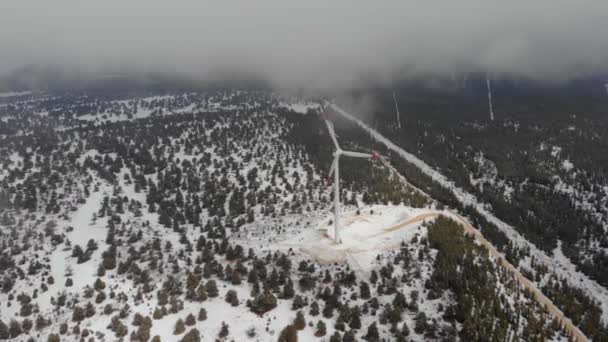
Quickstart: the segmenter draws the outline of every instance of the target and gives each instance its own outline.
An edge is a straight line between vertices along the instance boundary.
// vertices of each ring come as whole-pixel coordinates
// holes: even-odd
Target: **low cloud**
[[[465,71],[518,74],[542,78],[569,78],[583,73],[606,72],[608,64],[608,42],[605,38],[608,14],[608,2],[591,0],[488,1],[484,0],[440,1],[367,1],[351,0],[319,1],[223,1],[189,0],[177,1],[137,0],[126,1],[110,0],[102,1],[58,0],[50,2],[22,0],[4,3],[0,15],[0,74],[28,64],[48,64],[88,71],[156,71],[180,73],[202,78],[227,71],[258,75],[278,84],[311,87],[327,87],[347,85],[364,80],[382,81],[428,73],[450,74]]]

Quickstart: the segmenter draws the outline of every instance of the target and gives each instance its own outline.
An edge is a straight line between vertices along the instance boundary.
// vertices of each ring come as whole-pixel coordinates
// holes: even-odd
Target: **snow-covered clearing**
[[[570,160],[566,159],[562,161],[562,167],[565,171],[569,171],[573,169],[574,167],[573,163]]]
[[[306,241],[300,244],[300,250],[314,259],[323,264],[348,261],[356,261],[351,267],[366,274],[371,266],[370,260],[376,257],[379,253],[399,247],[402,241],[411,239],[417,228],[423,221],[412,222],[406,229],[391,229],[401,223],[407,222],[411,218],[425,214],[429,210],[411,208],[401,205],[392,206],[374,205],[359,209],[359,214],[354,210],[342,214],[340,220],[340,233],[342,240],[342,244],[336,244],[333,240],[333,215],[329,215],[324,219],[322,219],[316,229],[306,231]]]
[[[51,274],[56,282],[48,289],[50,290],[40,295],[47,296],[49,299],[38,301],[41,303],[46,303],[50,305],[50,298],[53,296],[57,297],[58,292],[65,289],[64,285],[69,274],[74,274],[72,278],[74,287],[79,289],[85,286],[93,283],[96,277],[97,267],[101,259],[102,252],[100,248],[94,251],[90,261],[80,264],[67,259],[76,260],[71,256],[72,250],[70,249],[56,248],[51,254],[50,258]],[[71,219],[60,223],[60,225],[66,225],[74,229],[66,233],[66,238],[70,241],[72,246],[78,245],[85,250],[89,240],[93,240],[99,245],[103,244],[106,237],[107,232],[105,220],[93,220],[94,215],[98,212],[101,207],[104,196],[111,192],[111,188],[106,184],[102,184],[98,192],[93,192],[82,206],[80,206]]]
[[[320,109],[320,105],[317,103],[305,103],[301,102],[293,103],[288,103],[282,102],[278,105],[280,106],[301,114],[305,114],[310,110],[316,110]]]

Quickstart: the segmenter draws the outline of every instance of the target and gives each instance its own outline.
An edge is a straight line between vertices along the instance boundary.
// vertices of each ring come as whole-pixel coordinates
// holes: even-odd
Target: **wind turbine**
[[[339,236],[339,224],[340,204],[339,195],[340,197],[339,184],[339,158],[344,155],[345,156],[357,158],[365,158],[375,160],[381,159],[380,155],[376,153],[371,154],[342,150],[339,145],[335,133],[333,124],[325,117],[325,122],[334,145],[335,149],[334,154],[333,152],[334,158],[329,173],[328,177],[331,177],[332,171],[334,174],[334,241],[338,244],[342,242]]]
[[[492,92],[491,81],[486,75],[486,80],[487,92],[488,102],[490,118],[491,121],[494,121],[494,116],[492,98]]]
[[[398,105],[396,97],[395,91],[393,91],[393,99],[395,104],[396,112],[398,127],[400,129],[401,129],[400,114]]]

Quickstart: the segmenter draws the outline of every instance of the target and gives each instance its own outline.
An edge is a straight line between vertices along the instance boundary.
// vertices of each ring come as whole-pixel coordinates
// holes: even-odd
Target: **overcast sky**
[[[111,68],[189,72],[196,76],[217,71],[243,71],[259,73],[277,82],[321,84],[347,82],[362,76],[383,79],[406,72],[475,70],[522,73],[529,75],[568,75],[576,72],[605,71],[608,59],[608,0],[461,0],[455,1],[433,0],[362,1],[354,0],[206,1],[107,0],[99,1],[67,0],[40,1],[26,0],[3,0],[0,9],[0,73],[31,63],[50,64],[90,69]]]

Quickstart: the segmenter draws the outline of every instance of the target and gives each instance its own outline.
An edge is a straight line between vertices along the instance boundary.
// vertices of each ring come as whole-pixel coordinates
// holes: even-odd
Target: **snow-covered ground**
[[[417,221],[407,224],[409,219],[429,212],[429,210],[412,208],[401,205],[390,206],[380,205],[372,205],[357,210],[352,210],[342,213],[340,220],[340,236],[342,243],[338,244],[334,243],[334,235],[333,214],[321,220],[316,228],[306,232],[306,240],[301,245],[300,249],[314,259],[323,264],[328,264],[347,261],[356,263],[349,266],[366,273],[371,265],[369,261],[383,251],[398,248],[402,241],[411,239],[417,228],[424,220]],[[393,229],[396,227],[404,229]]]

